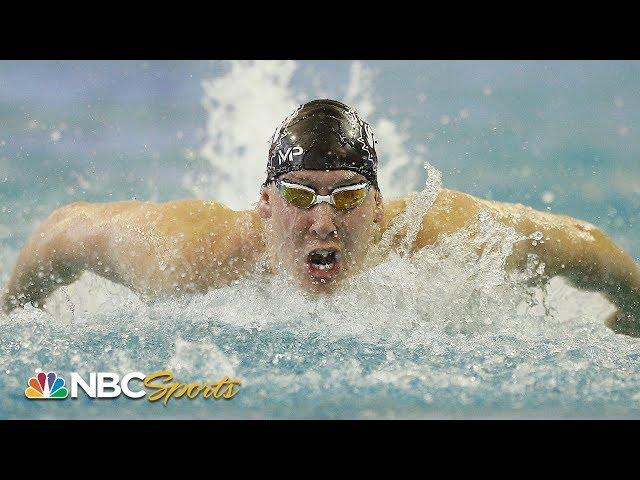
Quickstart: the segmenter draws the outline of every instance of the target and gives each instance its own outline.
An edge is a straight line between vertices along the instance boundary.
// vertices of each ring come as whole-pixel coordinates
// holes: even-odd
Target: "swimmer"
[[[307,292],[331,293],[346,279],[376,263],[374,252],[388,226],[407,208],[409,197],[385,201],[378,186],[376,142],[369,126],[349,107],[334,100],[314,100],[301,106],[281,123],[272,138],[267,160],[267,176],[254,209],[236,212],[214,201],[183,200],[160,203],[129,201],[105,203],[77,202],[55,210],[33,233],[23,248],[1,299],[5,313],[29,302],[43,309],[46,298],[60,286],[70,284],[88,270],[146,296],[202,292],[227,285],[260,269],[267,274],[282,270]],[[472,225],[479,211],[487,208],[498,221],[535,240],[516,242],[506,264],[507,271],[524,268],[531,253],[544,263],[546,276],[562,275],[578,288],[603,293],[618,309],[605,323],[616,332],[640,336],[640,268],[633,259],[595,226],[568,216],[537,211],[523,205],[484,200],[458,191],[442,189],[430,209],[425,214],[411,251],[438,243],[439,237]],[[391,248],[399,246],[402,231],[391,241]]]

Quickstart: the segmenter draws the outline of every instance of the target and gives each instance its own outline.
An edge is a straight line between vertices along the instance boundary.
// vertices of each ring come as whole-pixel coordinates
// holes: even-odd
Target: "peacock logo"
[[[65,380],[54,372],[45,373],[45,372],[39,370],[35,370],[36,376],[32,377],[28,380],[28,386],[25,392],[25,396],[30,399],[65,399],[68,395],[68,390],[65,386]]]

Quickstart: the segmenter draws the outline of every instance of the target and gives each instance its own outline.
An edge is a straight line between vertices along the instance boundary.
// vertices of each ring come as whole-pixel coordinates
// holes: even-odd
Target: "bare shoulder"
[[[416,249],[435,243],[439,235],[452,233],[465,226],[476,219],[480,210],[488,210],[500,221],[515,228],[520,232],[527,235],[542,229],[546,232],[559,231],[561,236],[571,235],[587,239],[601,236],[600,230],[591,223],[566,215],[536,210],[531,207],[518,203],[501,202],[497,201],[482,199],[463,192],[447,189],[442,189],[429,211],[424,215],[421,227],[416,240]],[[387,228],[395,216],[405,210],[407,204],[410,200],[410,195],[402,198],[392,200],[385,203],[385,217],[382,224],[383,230]]]
[[[252,210],[235,211],[215,201],[189,200],[180,200],[159,204],[159,222],[156,227],[158,232],[169,237],[180,237],[187,245],[206,244],[218,251],[224,250],[232,254],[238,253],[238,249],[243,248],[248,240],[259,236],[262,225],[256,213]]]
[[[261,239],[262,223],[254,210],[236,211],[220,203],[213,201],[187,199],[159,203],[147,202],[136,204],[125,205],[123,213],[118,214],[119,221],[135,225],[137,229],[145,229],[164,239],[189,250],[201,250],[203,245],[207,250],[215,250],[219,252],[226,252],[230,255],[236,255],[249,244],[253,245]]]
[[[75,238],[94,246],[102,244],[106,246],[115,243],[121,245],[129,245],[132,250],[138,251],[143,248],[165,252],[175,252],[181,255],[192,251],[215,250],[219,252],[228,252],[231,256],[244,241],[243,234],[259,224],[251,211],[235,211],[217,202],[191,199],[158,203],[132,200],[101,203],[78,202],[56,209],[42,228],[50,232],[54,230],[64,231],[66,238]]]
[[[462,192],[446,189],[442,189],[431,207],[423,217],[421,228],[417,235],[415,248],[420,248],[435,243],[439,235],[452,233],[465,226],[471,219],[475,218],[481,206],[479,199]],[[385,216],[381,226],[384,231],[398,214],[404,211],[410,199],[410,195],[397,199],[393,199],[385,203]]]
[[[151,204],[144,213],[145,218],[149,218],[149,213],[158,214],[158,220],[157,227],[162,233],[171,234],[178,232],[187,233],[197,236],[214,231],[218,232],[229,229],[239,221],[247,217],[247,212],[233,210],[217,202],[193,199],[185,199],[155,204]]]
[[[241,212],[235,211],[217,202],[193,199],[157,202],[131,200],[100,203],[76,202],[57,209],[51,216],[60,218],[71,215],[82,215],[91,218],[95,226],[107,223],[140,228],[152,228],[158,233],[166,234],[194,232],[196,234],[213,227],[220,228],[240,219],[246,218],[250,215],[248,211]]]
[[[492,201],[481,199],[475,199],[480,207],[490,209],[502,222],[515,228],[521,233],[528,235],[536,231],[543,231],[547,233],[554,233],[557,239],[564,236],[588,240],[593,240],[604,236],[601,230],[596,226],[586,221],[565,214],[538,210],[520,203],[515,203]]]
[[[259,218],[251,211],[235,211],[217,202],[192,199],[158,202],[127,201],[98,204],[88,204],[84,207],[91,211],[89,216],[100,219],[93,225],[104,234],[105,243],[111,246],[112,263],[123,276],[127,276],[129,283],[141,291],[153,290],[172,291],[176,285],[182,290],[204,290],[209,287],[222,285],[242,274],[251,264],[251,252],[260,250],[261,242]]]

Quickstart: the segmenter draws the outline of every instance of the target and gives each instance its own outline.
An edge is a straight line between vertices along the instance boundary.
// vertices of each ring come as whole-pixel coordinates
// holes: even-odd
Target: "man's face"
[[[350,210],[339,210],[327,203],[320,203],[308,209],[300,208],[287,202],[273,183],[262,189],[257,211],[263,219],[270,219],[269,242],[270,250],[278,263],[297,279],[299,284],[307,290],[317,292],[330,292],[343,279],[354,273],[363,264],[367,251],[378,231],[377,224],[382,218],[382,198],[375,188],[370,188],[362,204]],[[279,180],[307,186],[315,190],[318,195],[329,195],[335,188],[367,182],[366,178],[359,174],[346,170],[323,171],[304,170],[283,174]]]

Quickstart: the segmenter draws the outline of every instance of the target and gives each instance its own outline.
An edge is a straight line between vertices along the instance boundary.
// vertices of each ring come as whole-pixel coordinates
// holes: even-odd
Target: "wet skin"
[[[406,208],[408,197],[384,202],[379,192],[372,188],[361,205],[349,211],[340,211],[325,203],[304,210],[287,203],[272,184],[262,188],[255,209],[237,212],[211,201],[184,200],[161,203],[131,201],[104,203],[79,202],[57,209],[35,230],[23,248],[1,298],[4,312],[29,302],[41,304],[59,286],[72,283],[86,269],[144,295],[161,295],[170,293],[201,292],[226,285],[257,270],[286,272],[306,291],[320,293],[333,291],[347,278],[371,263],[370,247],[376,243],[395,217]],[[601,292],[618,307],[618,312],[605,322],[617,332],[640,335],[640,269],[633,259],[595,226],[568,216],[536,211],[523,205],[482,200],[460,192],[443,189],[423,219],[412,249],[416,250],[436,243],[440,235],[471,227],[481,209],[488,209],[496,219],[527,237],[537,231],[550,240],[542,242],[517,242],[507,260],[506,269],[525,268],[528,253],[535,253],[544,263],[547,276],[562,275],[579,288]],[[323,196],[336,187],[361,182],[365,178],[349,171],[299,171],[282,175],[289,181],[310,186]],[[309,253],[317,248],[331,248],[341,253],[337,268],[326,271],[310,268]],[[397,245],[404,234],[401,230],[393,241]]]

